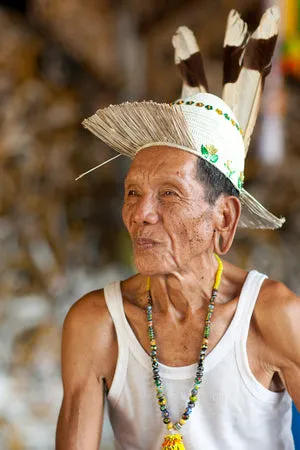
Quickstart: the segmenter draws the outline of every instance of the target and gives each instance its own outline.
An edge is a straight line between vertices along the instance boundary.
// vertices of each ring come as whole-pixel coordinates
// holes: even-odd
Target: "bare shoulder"
[[[266,279],[262,286],[258,300],[255,307],[254,316],[257,327],[262,338],[265,343],[275,351],[283,365],[285,359],[293,358],[293,346],[290,345],[294,339],[299,342],[300,334],[299,324],[300,322],[300,298],[285,285],[277,281]]]
[[[104,294],[104,289],[90,292],[82,297],[73,304],[66,316],[64,323],[64,328],[73,327],[81,327],[87,332],[95,331],[99,332],[112,326],[112,320],[106,305]]]
[[[117,357],[117,342],[113,322],[106,305],[103,290],[96,290],[85,295],[73,304],[66,316],[63,327],[62,353],[63,359],[63,366],[69,363],[80,366],[80,372],[84,368],[94,373],[95,377],[104,379],[109,377]]]
[[[284,284],[281,282],[270,279],[266,279],[263,284],[261,290],[257,304],[258,311],[260,311],[266,318],[266,314],[268,311],[268,321],[269,323],[272,316],[275,320],[279,316],[283,320],[282,313],[289,315],[293,312],[295,312],[299,309],[300,305],[300,298],[294,293]]]

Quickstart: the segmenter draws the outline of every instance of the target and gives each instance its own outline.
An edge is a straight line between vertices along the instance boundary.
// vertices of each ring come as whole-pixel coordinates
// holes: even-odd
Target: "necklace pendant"
[[[169,450],[185,450],[184,443],[183,445],[182,435],[178,434],[173,434],[175,435],[170,434],[170,435],[165,436],[164,441],[162,445],[162,449]]]

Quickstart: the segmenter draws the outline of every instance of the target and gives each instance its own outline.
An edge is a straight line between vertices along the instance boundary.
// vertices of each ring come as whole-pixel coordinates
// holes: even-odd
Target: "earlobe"
[[[215,230],[214,233],[214,252],[219,255],[223,255],[226,254],[229,249],[230,248],[226,249],[227,245],[224,249],[224,241],[222,235],[219,231]]]
[[[223,255],[227,253],[230,249],[234,238],[237,226],[241,211],[241,206],[240,202],[238,198],[233,196],[228,196],[221,199],[219,206],[219,222],[214,231],[213,238],[214,247],[214,251],[219,255]]]

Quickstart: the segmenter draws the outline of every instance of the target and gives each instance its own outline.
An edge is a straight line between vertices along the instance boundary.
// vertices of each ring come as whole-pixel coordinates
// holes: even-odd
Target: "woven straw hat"
[[[223,100],[212,94],[206,93],[198,93],[190,97],[175,102],[171,104],[161,104],[150,101],[136,102],[110,106],[97,111],[94,115],[83,121],[83,126],[89,130],[112,148],[121,154],[134,158],[138,151],[144,148],[154,146],[166,146],[184,150],[194,154],[204,159],[225,175],[239,191],[242,210],[239,227],[257,229],[273,229],[281,227],[285,220],[274,215],[265,208],[243,188],[244,177],[245,151],[242,131],[232,111]]]

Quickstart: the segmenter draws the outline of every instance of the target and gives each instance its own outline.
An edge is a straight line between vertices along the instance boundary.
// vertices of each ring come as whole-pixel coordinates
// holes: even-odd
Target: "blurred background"
[[[114,155],[112,151],[80,126],[81,121],[101,107],[127,100],[151,99],[168,103],[181,95],[181,79],[174,65],[171,38],[180,24],[190,26],[196,34],[204,57],[211,92],[220,94],[222,78],[222,46],[227,16],[231,8],[238,9],[253,31],[263,11],[271,3],[260,0],[86,0],[1,0],[0,6],[0,247],[0,450],[54,450],[55,428],[62,395],[60,376],[60,351],[61,327],[68,309],[84,292],[103,287],[107,282],[129,276],[134,270],[131,258],[130,243],[121,221],[122,183],[129,163],[122,157],[79,181],[73,181],[78,174]],[[285,283],[299,295],[300,281],[298,265],[300,250],[300,56],[300,0],[285,0],[280,4],[283,18],[281,35],[273,65],[273,70],[267,81],[261,113],[251,145],[246,167],[246,188],[276,214],[285,216],[287,221],[282,230],[274,232],[239,232],[228,259],[247,269],[255,268]],[[101,450],[111,449],[110,427],[106,424]]]

